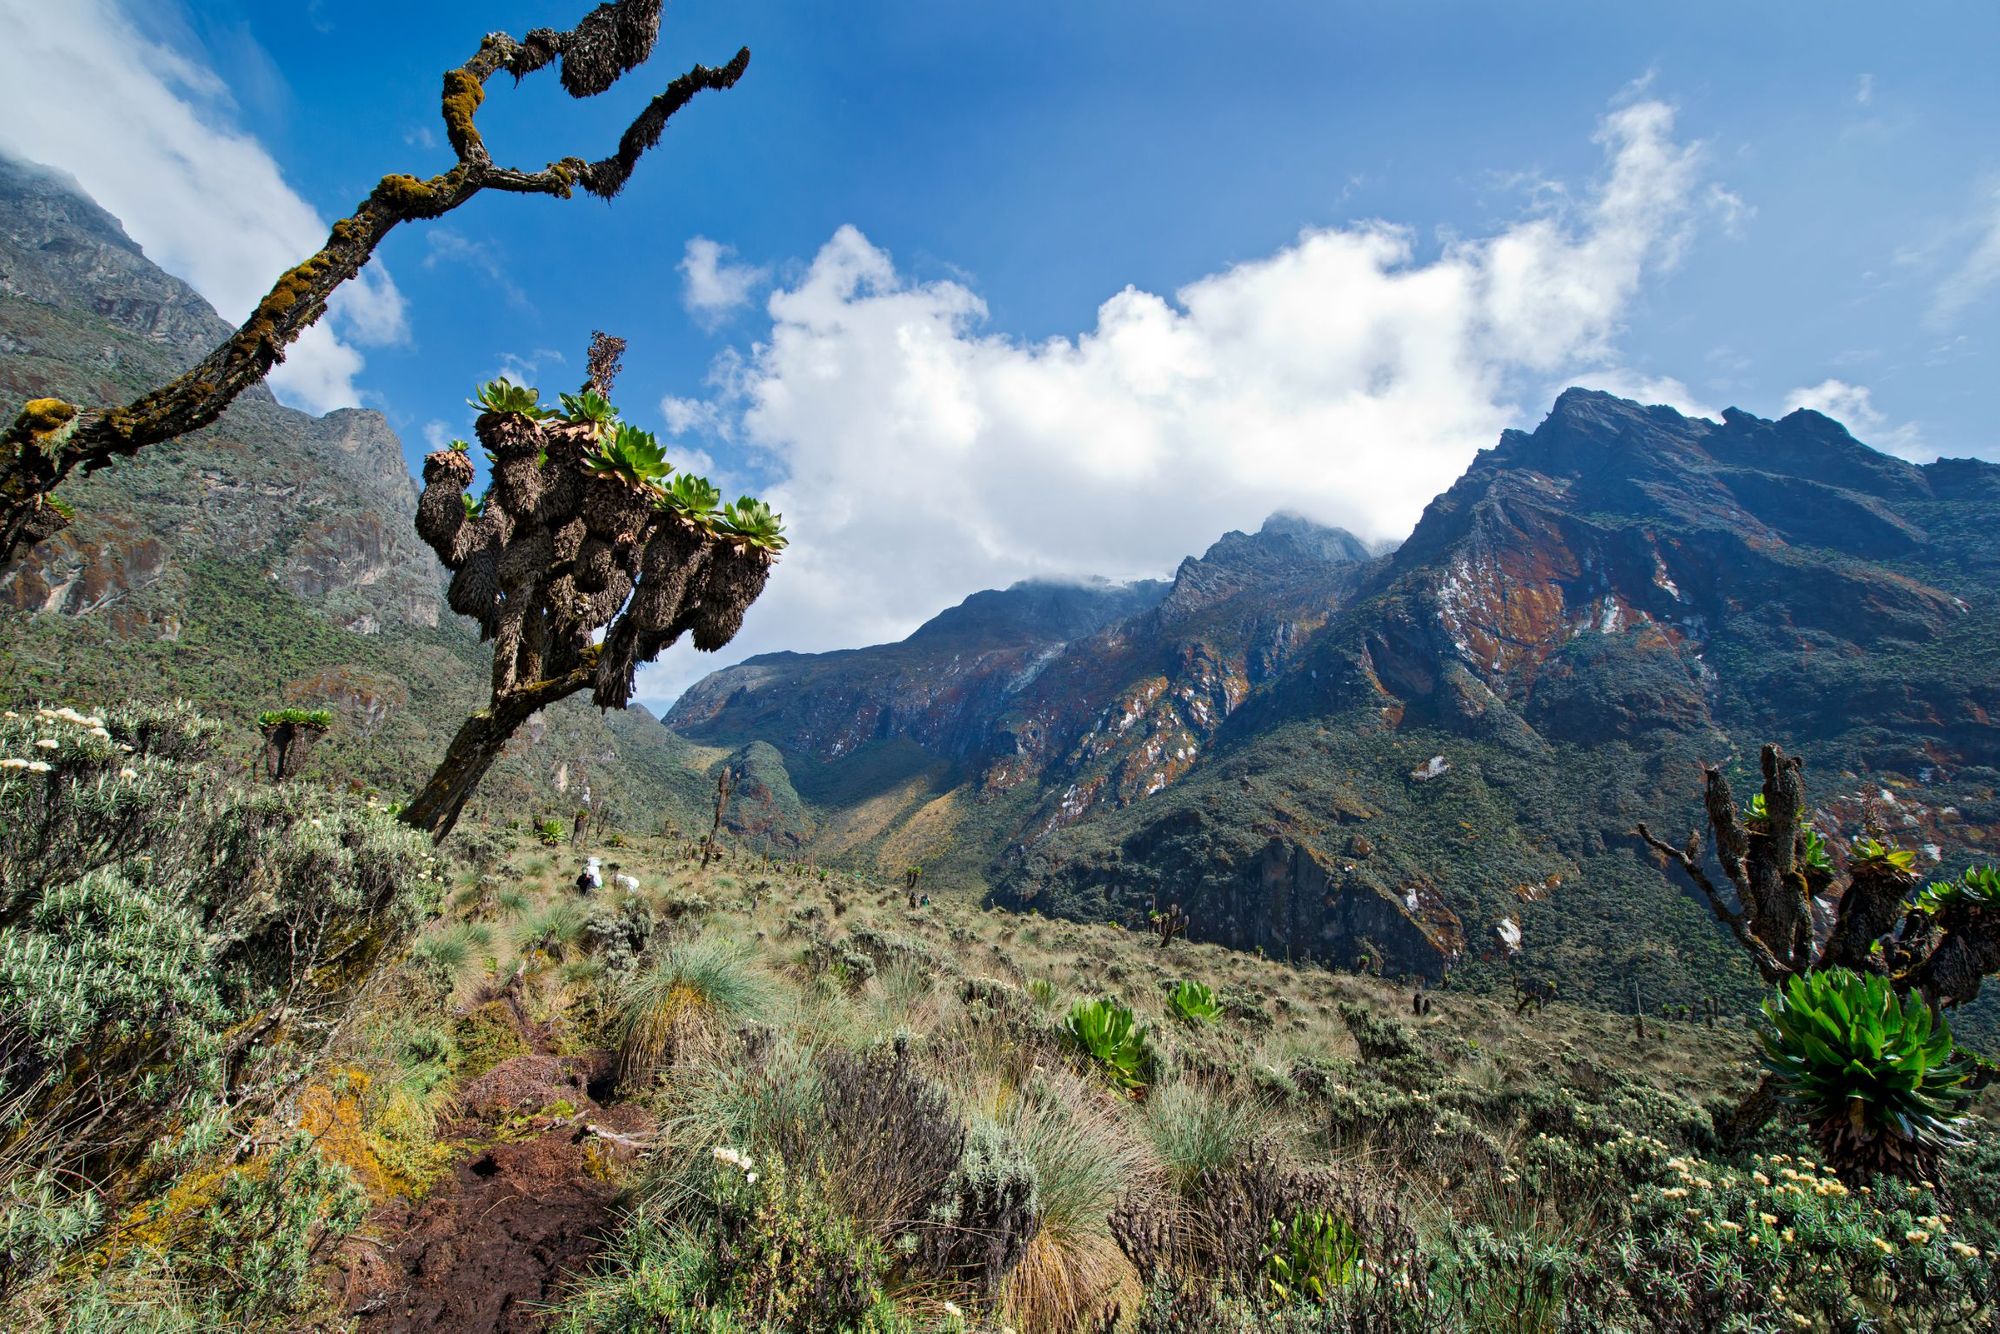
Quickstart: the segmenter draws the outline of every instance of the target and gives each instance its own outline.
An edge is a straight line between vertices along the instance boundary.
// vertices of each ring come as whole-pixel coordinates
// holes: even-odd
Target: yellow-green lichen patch
[[[451,70],[444,75],[442,112],[449,140],[455,152],[463,159],[480,140],[473,124],[473,117],[483,101],[484,89],[480,80],[463,70]]]
[[[435,192],[429,185],[413,176],[405,174],[393,174],[384,177],[377,185],[370,198],[401,214],[425,207],[433,200]]]
[[[75,405],[56,398],[32,399],[25,404],[16,421],[15,428],[17,436],[46,454],[57,453],[74,433],[78,425],[78,410]]]

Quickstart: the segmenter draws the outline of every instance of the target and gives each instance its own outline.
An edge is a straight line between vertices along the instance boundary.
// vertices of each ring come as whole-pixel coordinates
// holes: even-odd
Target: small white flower
[[[754,1185],[758,1179],[759,1174],[753,1171],[748,1171],[745,1176],[746,1184]]]
[[[30,761],[20,758],[11,757],[4,759],[0,759],[0,768],[9,769],[26,769],[29,765]]]
[[[110,734],[107,729],[101,726],[91,727],[89,734],[100,739],[110,739]]]
[[[53,766],[44,761],[34,761],[27,764],[26,768],[29,772],[40,773],[46,773],[52,771]]]
[[[54,750],[59,748],[60,744],[59,740],[52,738],[40,738],[34,743],[36,747],[47,750]]]
[[[127,781],[136,780],[139,776],[137,771],[130,767],[120,769],[119,778]]]

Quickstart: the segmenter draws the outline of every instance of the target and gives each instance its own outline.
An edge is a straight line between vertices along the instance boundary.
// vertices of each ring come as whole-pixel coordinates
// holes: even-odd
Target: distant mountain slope
[[[1351,534],[1280,516],[1255,535],[1228,533],[1202,557],[1185,560],[1172,581],[1072,588],[1032,583],[973,596],[896,644],[821,655],[771,654],[712,675],[687,692],[667,716],[668,727],[703,743],[739,747],[758,739],[776,747],[829,850],[864,853],[893,868],[910,861],[943,865],[962,879],[983,879],[999,848],[1154,793],[1187,772],[1226,719],[1252,692],[1268,686],[1360,576],[1369,553]]]
[[[64,488],[80,519],[0,575],[0,698],[91,702],[124,695],[183,694],[241,725],[247,746],[257,710],[289,702],[332,705],[343,719],[313,766],[400,793],[423,781],[464,714],[483,703],[487,659],[470,632],[443,607],[441,569],[410,527],[417,496],[397,438],[380,413],[342,410],[320,418],[282,407],[260,386],[244,395],[216,427]],[[59,173],[0,157],[0,412],[41,394],[110,402],[160,383],[202,356],[229,327],[193,290],[151,264],[115,221]],[[488,809],[527,816],[574,805],[585,785],[636,820],[687,822],[708,785],[689,749],[643,714],[603,716],[579,705],[550,711],[486,785]]]
[[[1692,820],[1701,759],[1743,765],[1766,738],[1803,752],[1823,826],[1851,836],[1867,822],[1948,867],[2000,849],[2000,605],[2000,467],[1963,460],[1916,467],[1866,448],[1830,419],[1805,411],[1771,423],[1734,410],[1719,424],[1573,389],[1535,432],[1509,432],[1431,505],[1405,544],[1376,560],[1345,536],[1286,521],[1227,538],[1183,569],[1159,603],[1052,649],[1033,678],[991,707],[959,713],[949,756],[905,718],[875,711],[862,730],[878,753],[899,749],[910,785],[841,783],[844,755],[773,729],[703,686],[667,719],[696,737],[770,741],[799,781],[812,818],[837,831],[866,811],[874,832],[845,846],[883,861],[940,856],[944,828],[980,849],[944,857],[943,870],[983,882],[1004,905],[1139,922],[1154,900],[1185,903],[1196,934],[1272,953],[1425,974],[1491,972],[1519,942],[1523,960],[1604,1001],[1689,999],[1745,977],[1704,907],[1676,891],[1629,838],[1635,819]],[[814,720],[813,736],[840,736],[862,716],[830,681],[852,681],[851,662],[888,663],[888,649],[765,668]],[[892,652],[904,673],[922,656],[916,635]]]

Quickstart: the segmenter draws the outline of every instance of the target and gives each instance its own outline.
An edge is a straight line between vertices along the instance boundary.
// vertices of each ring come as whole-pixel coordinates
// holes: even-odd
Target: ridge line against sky
[[[657,705],[721,662],[772,649],[816,650],[893,639],[971,592],[1024,578],[1157,577],[1229,528],[1252,528],[1280,508],[1390,539],[1503,428],[1533,423],[1560,387],[1577,382],[1710,417],[1729,401],[1769,415],[1806,405],[1841,419],[1874,445],[1921,460],[1938,448],[1905,394],[1892,414],[1863,370],[1888,363],[1838,341],[1788,381],[1745,380],[1753,354],[1720,337],[1688,369],[1660,370],[1665,307],[1693,265],[1736,264],[1770,214],[1789,214],[1758,143],[1684,131],[1686,89],[1650,72],[1618,91],[1616,71],[1597,70],[1596,125],[1580,114],[1565,136],[1600,154],[1593,169],[1564,144],[1519,144],[1484,161],[1483,211],[1448,222],[1388,207],[1343,211],[1350,223],[1296,214],[1288,243],[1213,238],[1198,277],[1162,288],[1105,270],[1094,320],[1075,332],[1020,336],[989,312],[1020,304],[928,250],[920,227],[884,244],[882,218],[828,223],[816,250],[772,249],[741,221],[682,216],[664,193],[542,223],[510,201],[397,238],[272,381],[282,399],[316,411],[361,402],[388,410],[413,451],[466,432],[465,385],[428,388],[424,364],[450,339],[455,364],[563,383],[574,376],[577,334],[621,306],[637,364],[665,338],[683,369],[664,384],[629,374],[628,415],[655,401],[681,464],[770,496],[790,522],[795,544],[736,642],[720,659],[678,647],[642,675],[641,697]],[[227,316],[240,318],[277,273],[315,248],[356,179],[296,180],[279,163],[287,107],[325,96],[309,69],[265,50],[239,6],[0,0],[0,147],[69,170],[165,268],[188,280]],[[1959,212],[1905,238],[1861,284],[1910,289],[1909,354],[1945,361],[1975,356],[2000,278],[2000,192],[1967,161]],[[639,327],[619,294],[578,284],[552,292],[520,259],[544,233],[645,230],[652,217],[668,225],[621,283],[656,296]],[[1827,96],[1845,119],[1825,133],[1848,151],[1907,133],[1909,81],[1856,68]],[[669,149],[727,138],[791,86],[762,36],[752,78],[669,137]],[[422,112],[427,88],[378,168],[438,147]],[[451,285],[482,290],[488,317],[438,324]],[[936,178],[912,188],[941,195],[978,188],[974,158],[969,183]],[[100,96],[62,96],[80,70]],[[642,165],[664,189],[679,164]],[[1638,42],[1623,74],[1653,65]],[[1559,174],[1533,166],[1552,153],[1570,166]],[[453,28],[483,27],[468,5]]]

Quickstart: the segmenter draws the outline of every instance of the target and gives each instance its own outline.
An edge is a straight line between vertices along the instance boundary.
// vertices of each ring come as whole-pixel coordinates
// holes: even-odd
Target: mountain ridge
[[[1870,449],[1834,420],[1804,409],[1772,422],[1732,408],[1719,423],[1573,388],[1533,431],[1508,431],[1430,505],[1407,540],[1380,556],[1348,538],[1318,563],[1289,550],[1285,523],[1224,538],[1183,563],[1159,604],[1061,645],[1004,707],[955,713],[950,755],[912,719],[878,711],[857,731],[846,672],[808,658],[767,664],[758,691],[789,706],[750,715],[719,706],[669,712],[667,723],[712,744],[771,746],[761,766],[784,765],[831,850],[889,866],[929,860],[941,878],[982,886],[998,905],[1141,924],[1156,903],[1182,901],[1198,934],[1245,948],[1429,975],[1487,975],[1518,962],[1565,972],[1612,1004],[1634,968],[1667,993],[1747,982],[1707,915],[1630,844],[1632,823],[1689,812],[1704,758],[1739,764],[1765,738],[1808,753],[1822,823],[1845,838],[1867,825],[1915,844],[1932,866],[1964,861],[2000,841],[2000,693],[1977,667],[2000,643],[1991,589],[2000,549],[1980,518],[2000,491],[2000,467],[1970,459],[1917,466]],[[917,639],[839,659],[924,671]]]

